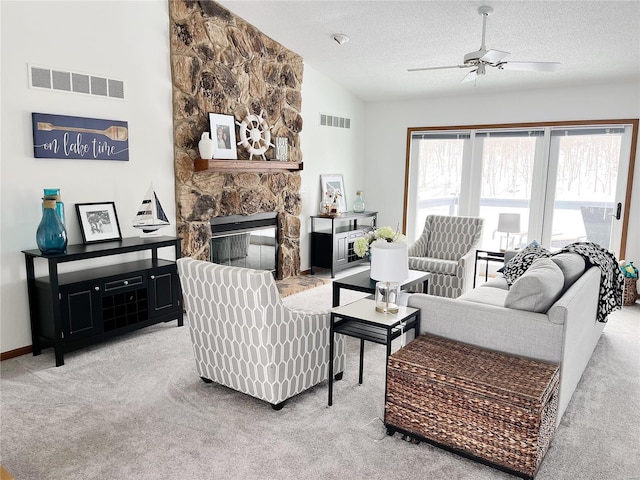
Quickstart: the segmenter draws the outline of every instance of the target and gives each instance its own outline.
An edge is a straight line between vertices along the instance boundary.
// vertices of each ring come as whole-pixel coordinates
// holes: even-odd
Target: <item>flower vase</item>
[[[354,200],[353,207],[353,211],[356,213],[361,213],[365,211],[365,205],[363,197],[363,192],[361,191],[357,191],[356,194],[356,199]]]
[[[67,245],[67,236],[65,228],[56,212],[56,197],[45,197],[43,204],[43,215],[40,223],[37,229],[36,236],[36,242],[39,249],[43,254],[47,255],[65,253]]]
[[[214,143],[210,136],[209,132],[204,132],[201,136],[201,140],[199,141],[198,146],[199,151],[201,159],[212,159],[214,152]]]

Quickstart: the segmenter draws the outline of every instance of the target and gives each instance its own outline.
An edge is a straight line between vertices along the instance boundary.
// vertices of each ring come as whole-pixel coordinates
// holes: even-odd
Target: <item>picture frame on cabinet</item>
[[[115,205],[115,202],[95,202],[93,203],[79,203],[75,204],[76,211],[81,229],[83,243],[87,244],[118,240],[122,238]]]
[[[341,174],[321,174],[320,178],[321,180],[321,201],[327,192],[333,198],[336,193],[338,193],[339,214],[347,211],[347,206],[346,198],[343,175]]]
[[[210,135],[214,145],[214,150],[213,159],[228,159],[237,160],[237,148],[235,130],[235,122],[233,116],[214,113],[209,113]]]

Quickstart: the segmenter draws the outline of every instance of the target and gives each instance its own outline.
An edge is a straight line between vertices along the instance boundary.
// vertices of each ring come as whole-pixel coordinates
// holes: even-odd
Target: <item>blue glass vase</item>
[[[44,197],[55,197],[56,201],[56,205],[55,209],[64,227],[66,225],[65,221],[65,217],[64,204],[61,199],[60,189],[44,189]],[[43,206],[43,212],[44,210],[44,204]]]
[[[37,247],[44,255],[65,253],[67,245],[67,236],[65,228],[56,212],[56,201],[55,197],[45,197],[43,204],[43,214],[42,219],[37,229],[36,236]]]

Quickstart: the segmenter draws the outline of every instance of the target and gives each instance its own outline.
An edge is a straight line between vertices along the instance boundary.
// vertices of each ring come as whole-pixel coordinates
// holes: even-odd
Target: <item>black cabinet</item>
[[[331,277],[334,278],[336,272],[366,261],[368,259],[358,257],[353,250],[354,241],[365,234],[365,229],[376,228],[377,212],[366,211],[361,213],[347,212],[338,216],[331,216],[317,215],[311,216],[311,274],[314,274],[314,267],[331,268]]]
[[[177,320],[179,326],[183,325],[181,294],[175,260],[158,259],[158,248],[168,247],[174,250],[176,259],[180,257],[180,237],[155,237],[151,238],[131,238],[118,241],[89,245],[70,245],[64,255],[44,255],[38,250],[23,251],[26,261],[33,348],[33,355],[39,355],[43,347],[51,346],[55,347],[56,367],[64,364],[64,353],[110,337],[158,323]],[[151,258],[58,274],[58,264],[68,262],[135,252],[146,250],[151,251]],[[36,278],[34,262],[38,257],[48,262],[48,275]]]
[[[63,332],[67,332],[67,339],[86,337],[95,334],[100,323],[99,294],[92,286],[83,285],[61,289],[60,296],[61,310],[61,314],[63,321]],[[50,289],[41,287],[41,291],[43,295],[49,294]],[[52,321],[47,323],[52,325]]]

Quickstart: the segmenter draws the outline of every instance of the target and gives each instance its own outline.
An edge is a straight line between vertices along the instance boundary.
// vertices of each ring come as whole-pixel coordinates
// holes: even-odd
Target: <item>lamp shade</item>
[[[409,275],[408,266],[408,253],[406,244],[398,242],[390,242],[380,241],[371,244],[371,270],[370,277],[374,280],[388,282],[401,282],[407,279]]]
[[[520,213],[500,213],[499,215],[497,231],[505,233],[517,233],[521,232],[520,221]]]

